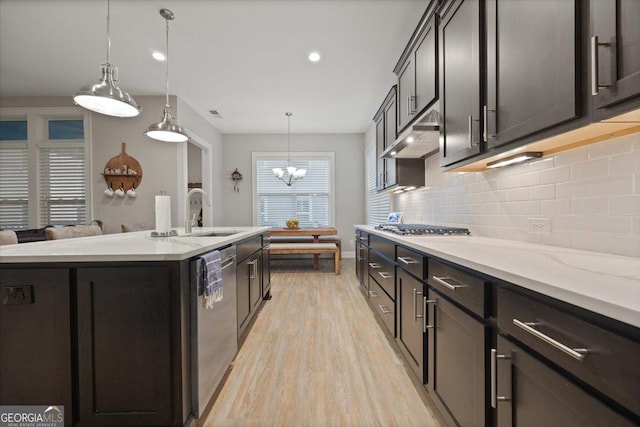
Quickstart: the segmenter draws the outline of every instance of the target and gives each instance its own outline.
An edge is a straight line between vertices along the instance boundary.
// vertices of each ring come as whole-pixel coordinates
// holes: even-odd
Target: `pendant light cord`
[[[166,24],[166,106],[169,106],[169,19],[165,18]]]
[[[110,32],[110,0],[107,0],[107,52],[107,64],[110,64],[110,51],[111,47]]]
[[[290,121],[291,113],[287,114],[288,120],[288,166],[291,166],[290,153]]]

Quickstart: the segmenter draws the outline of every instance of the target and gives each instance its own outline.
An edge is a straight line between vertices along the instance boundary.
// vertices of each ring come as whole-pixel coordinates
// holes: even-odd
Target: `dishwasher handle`
[[[221,270],[224,270],[229,267],[235,264],[236,255],[232,255],[222,260],[221,265]]]

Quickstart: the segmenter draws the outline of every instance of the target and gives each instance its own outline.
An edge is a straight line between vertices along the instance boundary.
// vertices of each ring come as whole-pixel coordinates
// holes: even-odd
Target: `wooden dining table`
[[[334,227],[312,227],[304,228],[300,227],[296,228],[278,227],[272,227],[269,231],[272,236],[313,236],[313,243],[320,243],[320,236],[327,235],[336,235],[338,230]],[[319,254],[314,254],[314,268],[318,269],[319,258]]]

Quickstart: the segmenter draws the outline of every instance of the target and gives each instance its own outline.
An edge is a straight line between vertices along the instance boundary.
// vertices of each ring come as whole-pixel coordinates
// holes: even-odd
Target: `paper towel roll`
[[[166,233],[171,231],[171,209],[170,196],[166,195],[155,195],[155,223],[156,227],[155,231],[159,233]]]

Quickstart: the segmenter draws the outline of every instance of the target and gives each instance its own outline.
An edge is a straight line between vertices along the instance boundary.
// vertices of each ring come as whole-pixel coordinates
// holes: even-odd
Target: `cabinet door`
[[[590,92],[593,97],[596,108],[604,108],[640,94],[640,2],[636,0],[591,0],[590,5],[591,29],[591,49],[590,56],[592,73],[590,84]],[[598,73],[593,73],[594,68]]]
[[[65,426],[71,426],[73,421],[70,330],[70,309],[69,272],[65,269],[1,269],[0,274],[0,289],[2,297],[0,304],[0,405],[36,405],[53,404],[64,405],[65,419]]]
[[[415,49],[415,98],[416,110],[418,113],[431,104],[437,99],[437,59],[436,36],[436,16],[434,15],[426,26],[424,32]]]
[[[398,339],[401,344],[401,348],[407,359],[411,368],[421,381],[424,383],[424,312],[425,305],[423,301],[424,290],[425,286],[419,281],[411,276],[402,269],[398,269],[397,277],[399,316],[397,328],[398,332]]]
[[[376,122],[376,189],[380,190],[384,188],[385,159],[379,157],[384,150],[385,144],[385,136],[384,117],[383,113]]]
[[[397,99],[398,103],[398,118],[397,129],[400,130],[404,129],[409,122],[413,119],[415,110],[415,65],[413,56],[411,54],[398,75],[398,95]]]
[[[576,52],[579,41],[576,25],[577,19],[576,0],[546,0],[543,8],[536,2],[505,0],[486,0],[487,42],[487,99],[483,110],[484,128],[483,137],[491,148],[503,145],[574,118],[578,115]]]
[[[259,253],[251,257],[253,258],[249,261],[250,267],[250,286],[251,308],[251,312],[255,311],[260,304],[262,300],[262,295],[260,281],[260,274],[262,261],[261,257],[261,253]]]
[[[489,425],[487,417],[485,390],[485,366],[486,352],[485,345],[488,328],[443,298],[430,291],[429,300],[435,300],[430,317],[430,324],[429,358],[427,364],[430,370],[429,387],[458,426],[464,427],[468,426]]]
[[[439,30],[439,54],[441,117],[442,122],[440,132],[441,137],[440,162],[443,167],[479,154],[482,148],[480,125],[480,0],[453,0],[443,16]]]
[[[496,395],[491,405],[497,408],[497,427],[535,427],[539,426],[564,427],[633,426],[634,424],[588,394],[576,385],[516,345],[499,335],[495,362],[497,381]]]
[[[252,304],[250,294],[251,282],[250,278],[254,271],[252,265],[249,264],[250,259],[247,259],[237,264],[237,308],[238,330],[238,337],[240,337],[245,328],[248,323],[250,317]]]
[[[271,276],[270,261],[271,263],[270,250],[268,249],[263,249],[262,254],[262,297],[267,299],[270,289],[270,284]]]
[[[396,136],[396,132],[397,130],[396,125],[397,119],[396,100],[394,99],[385,107],[385,149],[394,143]],[[396,159],[385,159],[384,182],[385,188],[395,185],[397,183],[396,168]]]
[[[172,372],[171,315],[169,303],[171,292],[170,271],[168,267],[121,267],[115,268],[79,268],[77,273],[78,283],[77,293],[78,305],[78,347],[79,413],[81,425],[103,426],[126,425],[171,425]]]

